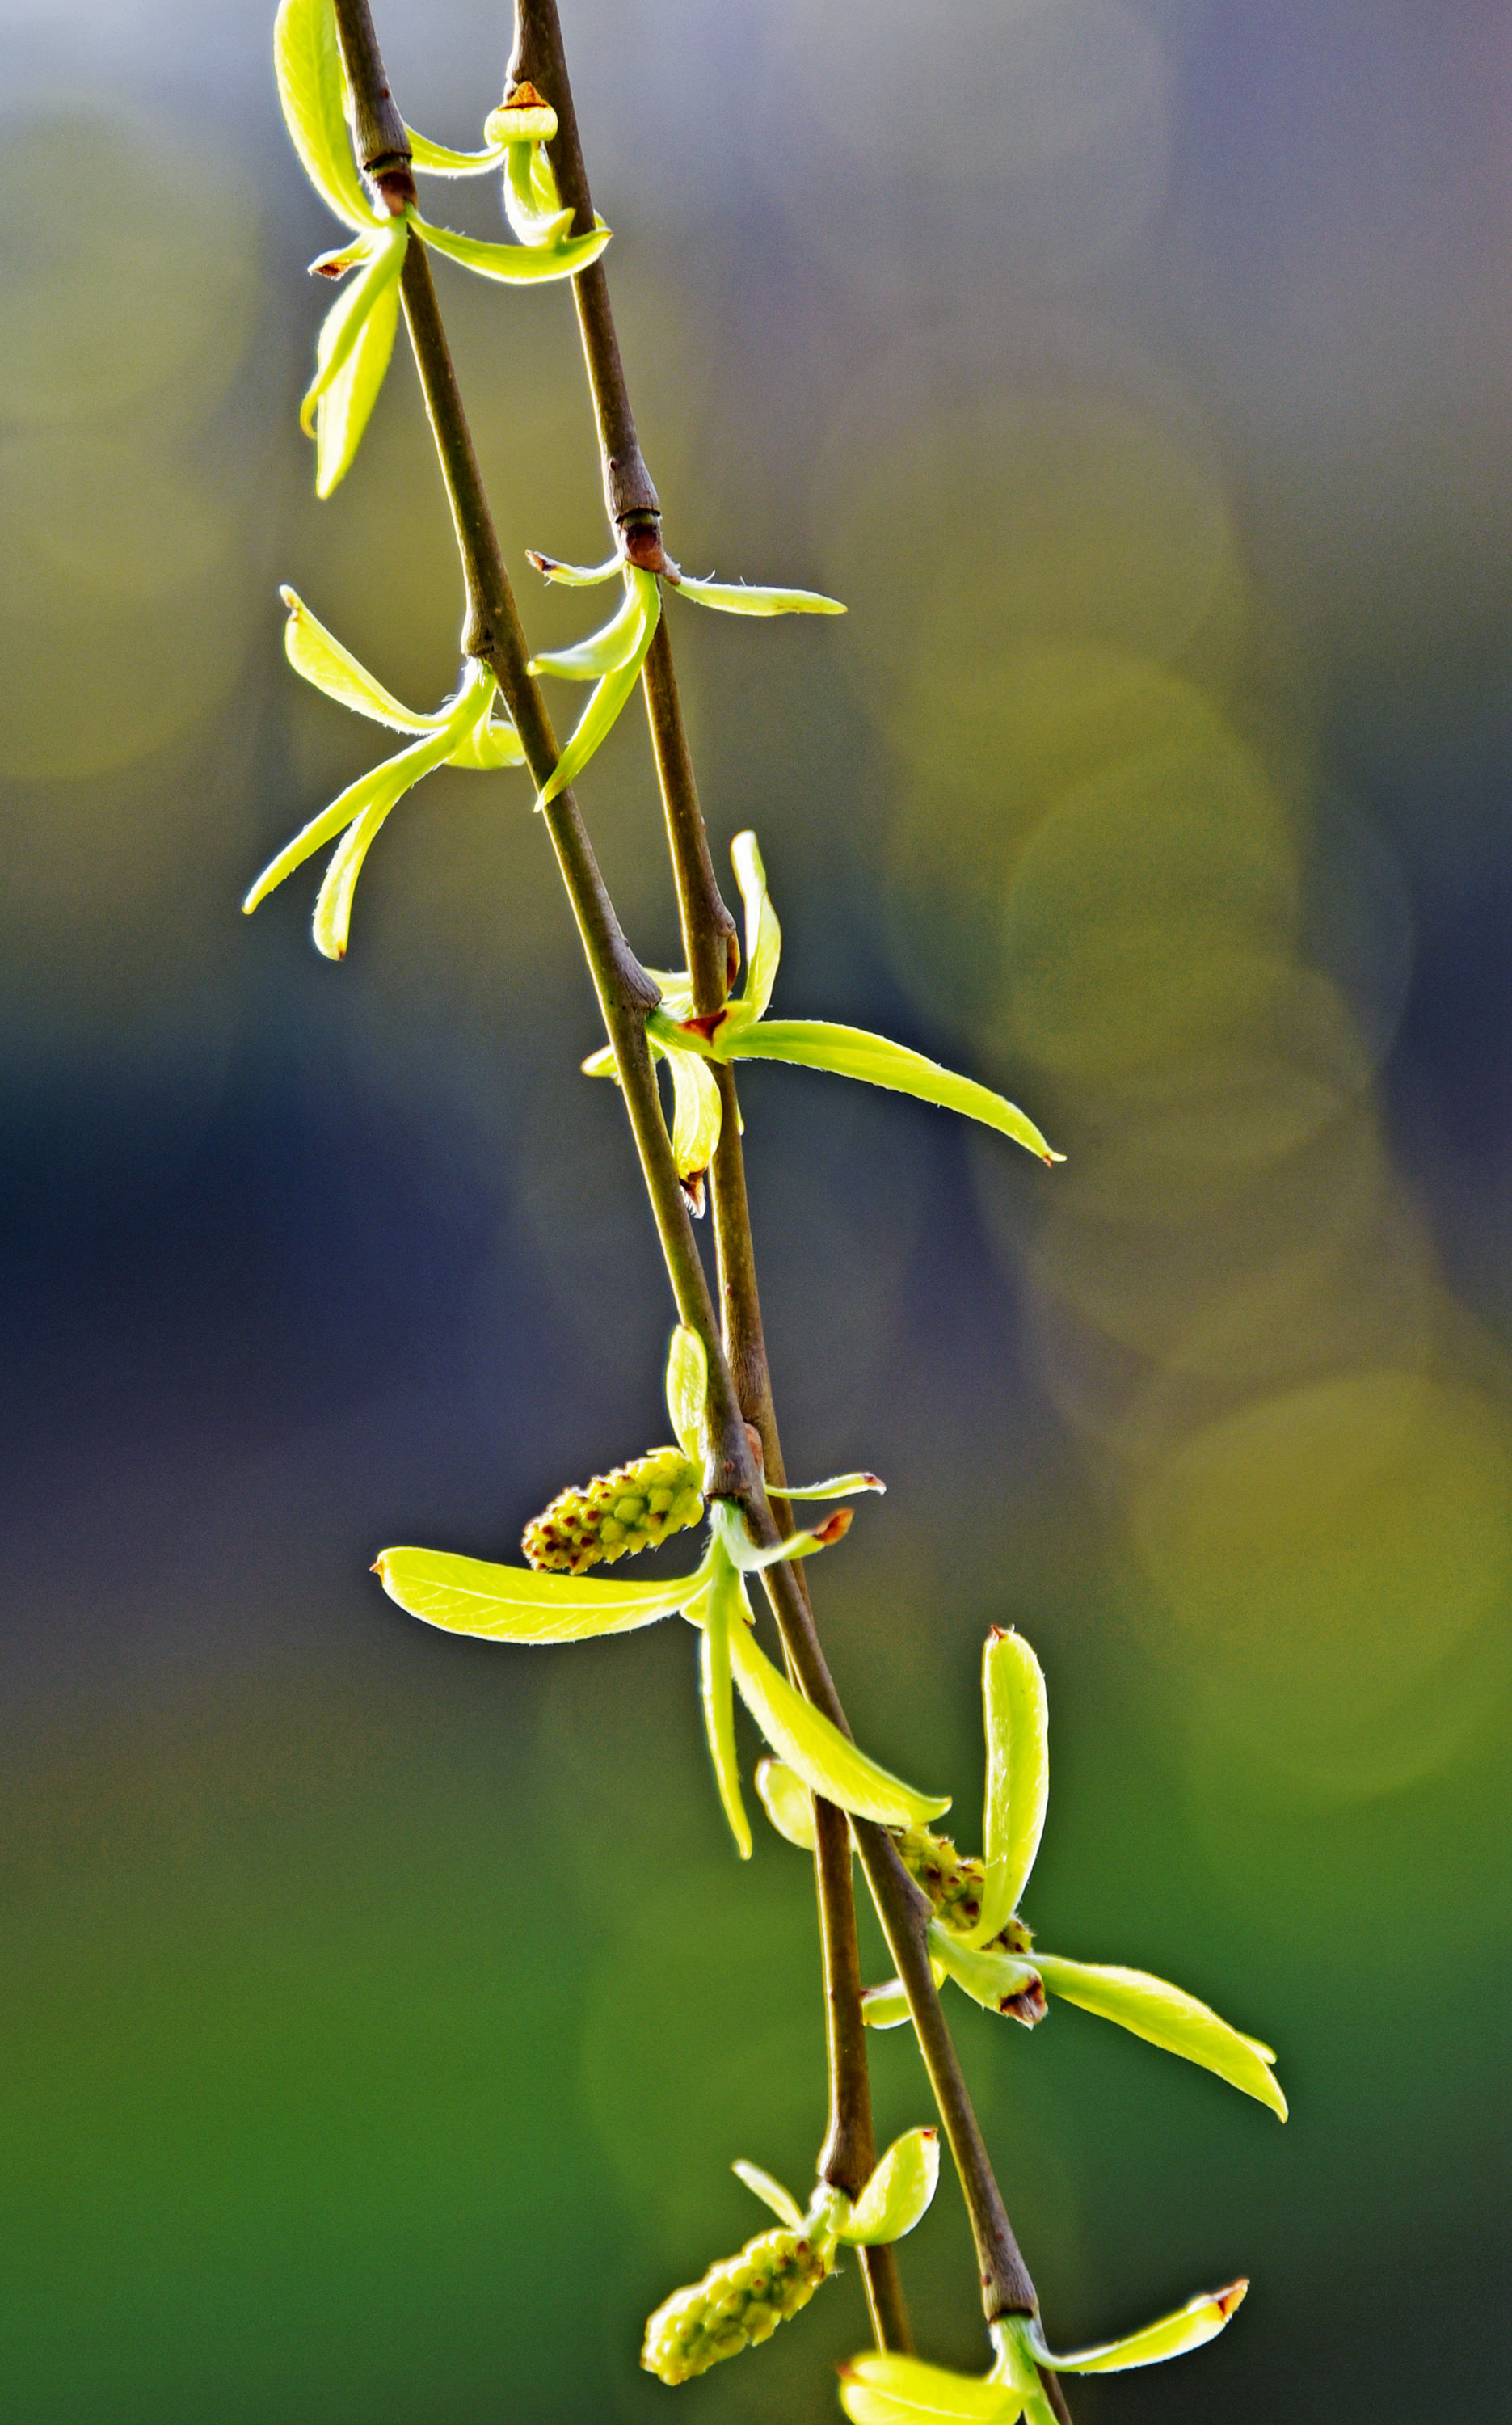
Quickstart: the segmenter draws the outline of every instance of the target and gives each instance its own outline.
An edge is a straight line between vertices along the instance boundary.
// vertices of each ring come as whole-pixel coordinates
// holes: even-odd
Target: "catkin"
[[[532,1566],[577,1574],[600,1562],[610,1563],[646,1549],[700,1520],[703,1513],[699,1469],[676,1447],[656,1450],[581,1486],[565,1489],[526,1528],[521,1539],[524,1554]]]
[[[765,2232],[748,2242],[739,2255],[712,2266],[700,2282],[674,2292],[648,2319],[641,2364],[665,2384],[676,2385],[702,2373],[716,2363],[769,2337],[777,2325],[805,2305],[830,2270],[830,2259],[813,2240],[781,2228]]]

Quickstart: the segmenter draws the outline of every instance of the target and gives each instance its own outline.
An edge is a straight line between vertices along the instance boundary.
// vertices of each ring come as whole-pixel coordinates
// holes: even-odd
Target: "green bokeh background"
[[[778,1006],[858,1020],[1006,1086],[1067,1151],[1056,1176],[942,1116],[798,1071],[756,1069],[743,1091],[766,1302],[793,1467],[869,1463],[890,1494],[814,1570],[821,1626],[862,1739],[921,1781],[949,1787],[973,1848],[981,1790],[976,1673],[989,1623],[1020,1625],[1050,1683],[1053,1808],[1027,1916],[1055,1949],[1170,1974],[1280,2048],[1291,2121],[1063,2006],[1031,2038],[953,1999],[952,2020],[1055,2341],[1130,2325],[1242,2271],[1249,2303],[1218,2347],[1177,2367],[1076,2389],[1077,2419],[1490,2417],[1506,2412],[1494,2321],[1506,2198],[1509,80],[1495,17],[1339,0],[565,0],[596,195],[644,439],[683,562],[835,589],[851,607],[821,626],[730,623],[672,608],[704,798],[719,852],[759,831],[787,939]],[[0,278],[7,1573],[0,2408],[19,2425],[492,2425],[836,2417],[832,2367],[866,2337],[854,2272],[759,2353],[675,2394],[637,2371],[648,2308],[760,2226],[728,2165],[742,2154],[801,2185],[823,2124],[812,1884],[770,1831],[741,1869],[709,1788],[681,1626],[576,1651],[511,1654],[411,1625],[366,1575],[399,1539],[510,1555],[521,1523],[565,1482],[660,1439],[660,1357],[671,1319],[568,923],[518,779],[442,774],[405,804],[374,851],[342,969],[308,943],[310,885],[235,905],[263,859],[371,757],[372,739],[288,672],[276,585],[288,580],[391,687],[434,706],[454,677],[458,601],[442,502],[408,363],[398,357],[359,459],[318,509],[294,415],[321,306],[302,265],[331,240],[276,116],[258,10],[10,0]],[[580,601],[540,594],[525,548],[604,552],[593,447],[568,301],[447,278],[442,298],[531,634],[542,646],[582,629]],[[509,28],[483,0],[378,12],[403,105],[462,144],[497,97]],[[643,956],[671,960],[675,924],[645,736],[632,716],[582,786],[606,873]],[[968,2239],[949,2185],[903,2254],[921,2342],[943,2360],[982,2363]],[[925,2118],[906,2034],[877,2041],[878,2118]],[[440,216],[496,232],[492,195],[450,188]]]

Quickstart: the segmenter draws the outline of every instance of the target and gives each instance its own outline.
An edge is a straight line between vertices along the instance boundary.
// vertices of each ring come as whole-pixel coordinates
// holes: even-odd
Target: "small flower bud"
[[[676,1447],[656,1450],[581,1486],[565,1489],[527,1527],[521,1539],[525,1556],[533,1567],[581,1574],[595,1565],[645,1550],[700,1520],[703,1513],[699,1469]]]
[[[976,1857],[959,1855],[952,1841],[920,1826],[908,1829],[899,1837],[899,1849],[908,1871],[930,1898],[940,1924],[957,1934],[969,1935],[979,1918],[984,1883],[984,1864]],[[995,1948],[1011,1952],[1027,1952],[1032,1935],[1015,1914],[992,1942]]]
[[[641,2365],[669,2385],[677,2385],[703,2372],[716,2363],[769,2337],[778,2325],[804,2306],[830,2270],[830,2258],[816,2241],[787,2229],[774,2229],[752,2239],[737,2256],[712,2266],[700,2282],[677,2290],[648,2319]]]

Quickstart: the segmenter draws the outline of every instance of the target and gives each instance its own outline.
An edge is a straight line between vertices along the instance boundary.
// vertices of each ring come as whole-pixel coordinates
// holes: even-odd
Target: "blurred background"
[[[816,1582],[821,1630],[864,1740],[927,1785],[949,1785],[963,1845],[976,1848],[979,1646],[989,1624],[1018,1624],[1050,1678],[1056,1793],[1027,1915],[1065,1953],[1152,1967],[1274,2043],[1293,2121],[1063,2005],[1031,2038],[953,1999],[958,2029],[1011,2208],[1061,2347],[1127,2327],[1240,2271],[1255,2288],[1220,2346],[1174,2367],[1076,2389],[1078,2421],[1411,2418],[1505,2414],[1505,2369],[1492,2345],[1504,2209],[1510,1592],[1512,47],[1503,11],[1408,0],[563,0],[615,304],[672,551],[692,570],[832,588],[846,620],[751,626],[671,604],[712,831],[756,828],[786,928],[778,1009],[867,1022],[1006,1088],[1068,1160],[1055,1175],[945,1115],[819,1076],[766,1068],[743,1088],[777,1396],[795,1470],[867,1462],[888,1476]],[[665,1436],[660,1365],[671,1310],[613,1090],[577,1075],[597,1039],[565,906],[519,777],[441,774],[406,800],[374,852],[340,968],[308,939],[314,869],[251,921],[238,903],[273,850],[371,762],[373,731],[302,688],[283,663],[276,584],[290,581],[383,681],[430,709],[456,673],[450,530],[406,359],[342,488],[317,508],[297,426],[322,301],[303,265],[335,238],[290,152],[270,71],[270,12],[223,0],[4,0],[8,236],[0,271],[4,1226],[8,1513],[1,2380],[16,2425],[490,2425],[836,2416],[831,2363],[865,2345],[853,2273],[767,2348],[672,2396],[636,2370],[646,2310],[761,2226],[727,2167],[745,2155],[801,2186],[823,2122],[812,1891],[804,1863],[765,1831],[748,1870],[719,1822],[696,1721],[691,1635],[673,1625],[613,1644],[530,1654],[457,1642],[413,1624],[366,1570],[386,1543],[506,1555],[544,1501]],[[541,594],[527,545],[590,561],[605,552],[590,423],[568,297],[513,296],[440,266],[464,388],[529,623],[543,646],[585,628],[581,601]],[[509,26],[484,0],[386,0],[384,43],[410,119],[461,145],[499,97]],[[645,730],[628,714],[581,797],[633,940],[653,964],[674,959],[675,929]],[[986,2354],[951,2190],[904,2252],[924,2347],[972,2368]],[[905,2033],[877,2042],[879,2119],[889,2131],[927,2117]],[[498,233],[491,191],[446,187],[435,215]]]

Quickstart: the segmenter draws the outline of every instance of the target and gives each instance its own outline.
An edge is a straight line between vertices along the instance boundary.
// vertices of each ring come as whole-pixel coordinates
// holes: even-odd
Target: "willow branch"
[[[1035,2292],[1008,2219],[933,1983],[924,1932],[930,1912],[884,1830],[854,1827],[866,1874],[898,1967],[971,2219],[986,2316],[1036,2310]],[[644,680],[696,1014],[717,1012],[725,999],[733,926],[714,878],[663,618]],[[785,1473],[762,1325],[734,1072],[718,1068],[724,1116],[710,1175],[725,1348],[743,1413],[761,1439],[767,1481],[779,1494],[779,1531],[792,1529],[780,1491]],[[620,503],[623,460],[642,462],[603,266],[577,279],[580,327],[599,429],[606,501],[636,560],[661,564],[660,505],[631,515]],[[550,153],[565,203],[574,205],[576,229],[591,229],[594,220],[555,0],[517,0],[517,32],[505,86],[533,82],[558,113],[559,133]],[[821,2167],[833,2181],[862,2138],[870,2143],[870,2096],[859,1990],[827,1966],[833,2118]],[[818,1638],[804,1579],[787,1564],[769,1570],[768,1583],[788,1662],[805,1694],[849,1732]],[[846,1823],[820,1805],[816,1864],[828,1955],[832,1924],[838,1949],[855,1946]]]

